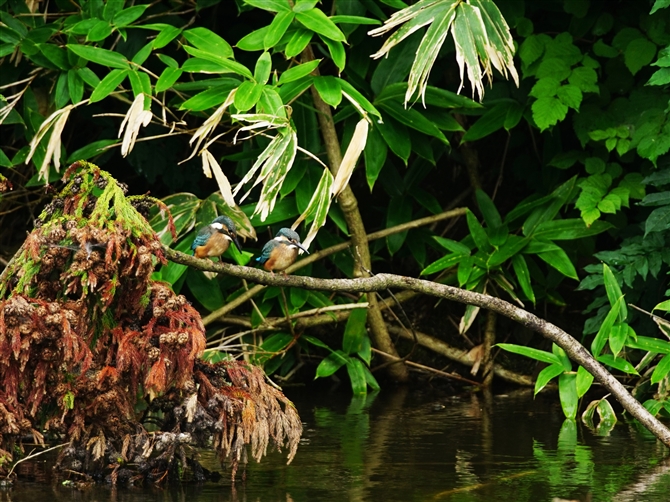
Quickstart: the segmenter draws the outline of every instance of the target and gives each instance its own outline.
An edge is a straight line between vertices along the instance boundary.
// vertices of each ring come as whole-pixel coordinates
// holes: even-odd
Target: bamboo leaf
[[[112,68],[124,70],[130,68],[128,61],[124,56],[116,52],[109,50],[96,47],[76,44],[68,44],[67,48],[77,55],[89,61]]]

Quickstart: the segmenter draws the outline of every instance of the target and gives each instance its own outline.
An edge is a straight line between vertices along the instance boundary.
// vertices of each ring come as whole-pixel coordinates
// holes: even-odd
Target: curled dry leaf
[[[354,133],[339,167],[336,174],[335,179],[331,187],[330,193],[332,197],[337,197],[347,185],[359,158],[365,147],[368,134],[369,125],[367,119],[361,119],[357,124]]]
[[[139,132],[140,127],[146,127],[150,122],[153,116],[150,110],[144,110],[145,96],[143,93],[139,93],[131,105],[119,129],[118,137],[123,136],[121,151],[123,157],[127,156],[133,148]]]
[[[236,205],[233,195],[231,186],[227,178],[223,172],[219,164],[209,150],[205,149],[201,154],[204,174],[209,178],[211,178],[213,172],[223,198],[226,204],[231,207],[235,207]]]

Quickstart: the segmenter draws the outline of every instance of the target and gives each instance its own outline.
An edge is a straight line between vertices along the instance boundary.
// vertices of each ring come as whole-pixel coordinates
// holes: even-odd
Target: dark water
[[[436,398],[433,392],[421,392],[405,389],[388,389],[379,395],[352,399],[343,393],[312,393],[307,397],[288,389],[304,421],[305,430],[301,446],[293,463],[287,467],[284,456],[273,452],[259,464],[249,463],[245,482],[239,481],[233,486],[227,475],[218,483],[167,487],[121,488],[99,487],[78,491],[54,483],[30,481],[30,477],[48,475],[48,463],[22,464],[24,476],[13,488],[0,492],[0,502],[50,501],[186,502],[319,501],[423,501],[550,502],[555,498],[581,501],[670,502],[670,453],[653,438],[629,424],[620,422],[608,436],[597,436],[578,423],[564,423],[557,400],[553,396],[533,398],[527,391],[486,398],[479,394],[453,398]],[[213,455],[203,452],[202,461],[207,468],[219,470],[219,465]]]

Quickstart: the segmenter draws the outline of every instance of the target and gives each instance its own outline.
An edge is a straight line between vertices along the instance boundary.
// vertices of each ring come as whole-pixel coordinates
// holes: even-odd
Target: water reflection
[[[472,395],[436,398],[434,390],[423,392],[400,387],[375,395],[351,398],[345,394],[288,392],[304,420],[305,433],[293,465],[285,466],[285,456],[272,453],[261,463],[248,465],[245,482],[238,480],[234,486],[227,478],[218,483],[155,488],[111,489],[103,486],[77,492],[43,480],[49,469],[44,463],[25,464],[23,481],[9,491],[0,492],[0,502],[75,500],[85,502],[108,500],[121,502],[152,501],[170,502],[325,501],[479,501],[530,502],[560,500],[634,502],[668,502],[670,490],[670,462],[667,449],[653,438],[620,421],[608,436],[595,436],[578,422],[563,421],[559,403],[552,397],[532,399],[530,392],[519,392],[507,395]],[[201,455],[206,468],[218,470],[217,458],[206,452]]]

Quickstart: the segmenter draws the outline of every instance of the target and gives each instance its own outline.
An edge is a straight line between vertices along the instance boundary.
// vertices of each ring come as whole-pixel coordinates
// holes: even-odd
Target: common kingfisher
[[[260,256],[254,259],[267,271],[274,273],[275,270],[282,272],[296,261],[299,249],[308,254],[310,253],[301,245],[299,235],[294,231],[288,228],[281,228],[273,239],[267,242],[263,248]]]
[[[241,252],[241,246],[237,238],[236,228],[234,223],[228,216],[219,216],[210,224],[200,229],[191,246],[191,250],[197,258],[213,257],[222,255],[229,247],[231,240],[237,248]]]

